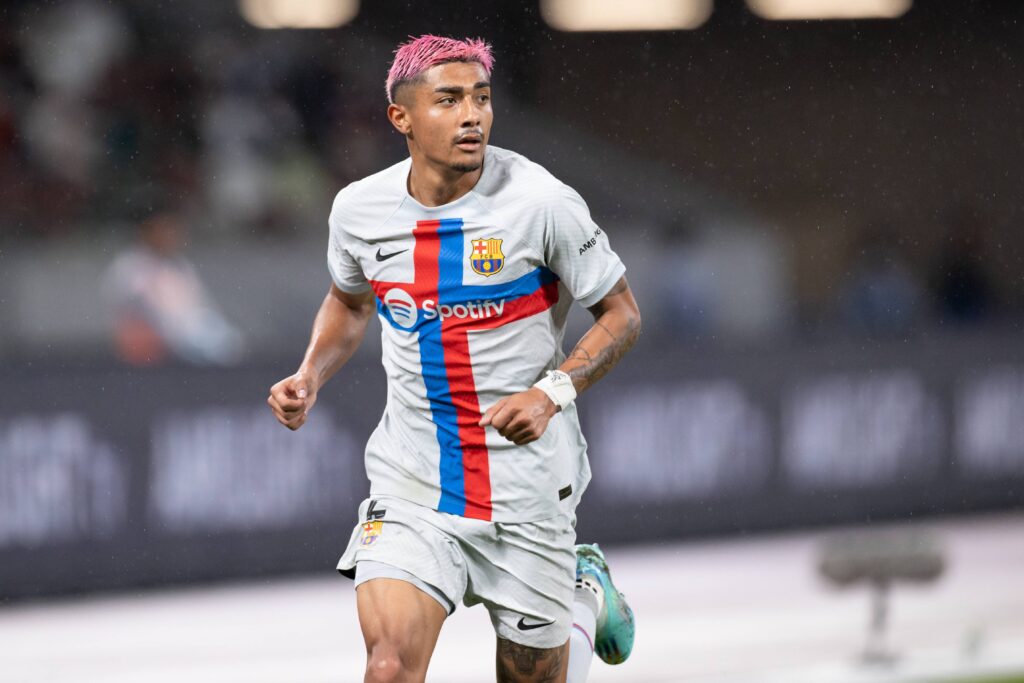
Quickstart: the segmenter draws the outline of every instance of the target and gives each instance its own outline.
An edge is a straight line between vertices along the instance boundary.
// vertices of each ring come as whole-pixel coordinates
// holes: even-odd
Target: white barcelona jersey
[[[393,495],[452,514],[502,522],[530,522],[572,512],[591,475],[574,404],[553,417],[541,439],[520,447],[506,440],[494,428],[477,425],[484,411],[500,399],[525,390],[565,359],[562,347],[567,310],[574,299],[587,308],[598,302],[626,271],[579,195],[540,166],[511,151],[488,146],[480,179],[471,191],[449,204],[432,208],[420,204],[406,191],[411,159],[349,185],[337,195],[330,218],[329,268],[337,288],[352,294],[373,290],[382,324],[383,363],[388,381],[388,398],[383,417],[366,446],[366,464],[372,495]]]

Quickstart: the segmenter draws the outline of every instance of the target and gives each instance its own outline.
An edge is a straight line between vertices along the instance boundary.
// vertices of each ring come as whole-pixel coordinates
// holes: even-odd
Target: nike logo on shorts
[[[517,624],[517,628],[520,630],[525,631],[534,629],[550,625],[554,623],[554,621],[547,622],[527,625],[525,622],[524,618],[521,617]]]
[[[375,256],[377,261],[380,262],[384,261],[400,254],[405,253],[408,249],[403,250],[384,255],[381,252],[379,248],[378,249]]]

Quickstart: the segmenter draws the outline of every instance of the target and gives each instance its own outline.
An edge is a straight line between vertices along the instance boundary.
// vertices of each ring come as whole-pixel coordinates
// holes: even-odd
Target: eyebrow
[[[462,94],[465,89],[460,86],[443,86],[436,88],[434,92],[439,93],[458,94]],[[490,83],[485,81],[475,83],[472,89],[474,90],[486,88],[490,88]]]

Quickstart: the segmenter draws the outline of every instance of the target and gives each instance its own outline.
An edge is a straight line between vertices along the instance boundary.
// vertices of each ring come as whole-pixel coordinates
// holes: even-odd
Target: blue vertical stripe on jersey
[[[441,322],[439,317],[425,323],[419,328],[418,338],[423,379],[431,409],[431,419],[435,425],[440,455],[439,466],[441,494],[437,509],[452,514],[463,515],[466,503],[461,449],[458,432],[456,408],[451,400],[451,393],[444,362],[444,353],[441,336]]]
[[[464,236],[462,231],[463,219],[441,219],[438,229],[440,241],[438,296],[440,304],[449,304],[462,303],[465,299],[460,295],[463,285]]]
[[[440,448],[440,475],[441,495],[438,507],[440,511],[461,515],[465,515],[466,501],[463,455],[459,434],[456,409],[451,399],[451,385],[449,381],[441,336],[441,322],[439,316],[436,325],[430,325],[428,335],[420,335],[421,360],[437,364],[437,378],[427,387]],[[441,219],[438,231],[440,240],[438,298],[438,305],[449,303],[462,287],[464,243],[462,218],[450,219]]]

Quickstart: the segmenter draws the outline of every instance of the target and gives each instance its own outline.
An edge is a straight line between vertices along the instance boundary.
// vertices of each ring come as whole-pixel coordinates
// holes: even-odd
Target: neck
[[[410,150],[412,163],[408,181],[408,190],[412,197],[425,206],[434,207],[450,203],[460,198],[473,189],[481,177],[483,166],[473,171],[464,172],[455,170],[447,166],[436,164],[414,150]]]

